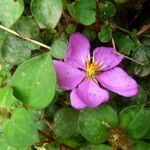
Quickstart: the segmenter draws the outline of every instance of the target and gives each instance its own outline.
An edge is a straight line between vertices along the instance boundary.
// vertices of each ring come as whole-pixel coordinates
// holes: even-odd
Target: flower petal
[[[68,48],[67,53],[65,58],[65,62],[69,63],[70,64],[74,67],[79,68],[83,68],[84,70],[85,66],[85,62],[88,58],[89,53],[90,49],[90,44],[87,38],[81,34],[79,33],[76,33],[72,34],[69,40]]]
[[[76,89],[73,89],[70,96],[71,102],[71,106],[75,108],[76,109],[82,109],[88,106],[80,99]]]
[[[104,71],[109,70],[116,66],[122,61],[123,58],[124,57],[118,54],[115,54],[114,49],[110,47],[98,47],[94,50],[93,54],[94,60],[100,64],[101,64],[101,70]]]
[[[115,67],[115,68],[108,71],[102,73],[97,76],[96,79],[106,88],[114,92],[119,94],[120,95],[127,97],[133,96],[137,94],[138,90],[138,86],[135,80],[133,79],[125,72],[120,68],[119,67]]]
[[[57,60],[53,61],[55,67],[57,78],[58,85],[62,88],[66,90],[69,90],[75,88],[83,79],[85,75],[85,73],[61,61],[55,61]]]
[[[87,107],[96,107],[102,103],[106,102],[107,100],[108,102],[109,96],[108,92],[100,88],[93,80],[89,79],[84,81],[78,86],[78,89],[77,87],[76,92],[81,101],[87,105]]]

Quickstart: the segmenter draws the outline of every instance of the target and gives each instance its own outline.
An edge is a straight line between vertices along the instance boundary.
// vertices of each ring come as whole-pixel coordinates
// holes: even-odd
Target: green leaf
[[[134,105],[136,106],[130,106],[125,108],[121,111],[119,115],[120,121],[120,126],[126,129],[130,137],[133,138],[138,139],[143,137],[147,132],[150,126],[150,121],[149,119],[150,115],[150,111],[149,111],[145,109],[140,106],[136,105],[138,106]]]
[[[135,143],[133,146],[133,150],[150,150],[150,144],[149,143],[141,142],[137,142],[139,143]]]
[[[85,25],[89,25],[95,22],[96,20],[96,0],[77,0],[71,4],[68,5],[68,10],[72,17],[73,17],[79,21],[81,23]]]
[[[68,24],[66,28],[66,33],[68,33],[70,35],[74,32],[76,31],[76,26],[73,24]]]
[[[36,122],[36,126],[38,130],[44,131],[48,132],[47,131],[49,132],[49,128],[45,121],[44,122],[44,118],[40,120],[41,121]]]
[[[17,65],[23,62],[31,56],[31,50],[34,50],[40,47],[32,43],[25,40],[12,35],[8,35],[4,42],[2,44],[2,49],[1,51],[3,59],[9,63],[13,65]],[[39,28],[36,22],[32,19],[28,17],[22,17],[13,25],[12,29],[23,36],[34,39],[35,38],[37,39],[39,31]]]
[[[0,135],[0,145],[1,145],[0,149],[3,150],[17,150],[17,149],[7,144],[5,140],[3,135]]]
[[[0,30],[0,62],[3,62],[2,51],[2,47],[5,40],[8,34],[6,31],[2,30]]]
[[[139,48],[140,48],[141,44],[139,40],[138,39],[137,35],[136,34],[138,33],[134,32],[131,32],[130,36],[133,42],[133,45],[132,50],[135,51]]]
[[[117,113],[108,105],[102,105],[98,108],[90,109],[86,109],[82,111],[81,112],[79,116],[79,128],[80,132],[89,142],[94,143],[102,143],[106,141],[108,135],[109,129],[108,127],[109,126],[112,127],[116,126],[118,123]],[[108,124],[108,126],[106,125]]]
[[[148,37],[143,37],[142,39],[142,43],[145,45],[150,46],[150,36]]]
[[[134,52],[132,58],[141,63],[143,63],[143,65],[139,65],[139,64],[132,63],[131,68],[132,69],[134,74],[138,76],[143,77],[148,76],[150,73],[150,59],[149,52],[150,46],[142,45],[144,46],[142,46]]]
[[[62,33],[60,37],[54,41],[51,47],[51,53],[54,58],[60,59],[64,59],[67,49],[68,42],[67,37],[65,33]]]
[[[36,109],[28,109],[28,111],[32,117],[35,123],[36,122],[37,122],[43,119],[44,117],[44,110],[42,109],[38,110]]]
[[[150,140],[150,126],[149,129],[147,133],[144,137],[144,139],[146,139]]]
[[[128,2],[128,0],[113,0],[117,3],[124,3]]]
[[[31,38],[33,39],[34,37],[34,39],[38,37],[39,32],[39,28],[37,22],[33,19],[29,17],[22,16],[13,26],[12,29],[14,30],[21,35],[25,37]]]
[[[17,108],[13,113],[10,120],[5,127],[4,132],[4,137],[6,142],[12,146],[18,148],[25,148],[33,144],[39,140],[38,138],[38,134],[36,128],[36,126],[32,118],[27,111],[23,108]]]
[[[33,58],[25,62],[18,67],[12,78],[11,84],[14,90],[14,93],[16,97],[25,103],[27,103],[29,106],[37,108],[37,109],[44,108],[49,105],[53,98],[55,92],[56,78],[54,68],[52,62],[51,57],[49,53],[47,53]]]
[[[78,128],[78,120],[79,112],[75,110],[68,108],[64,108],[60,110],[55,114],[54,119],[54,127],[55,125],[54,131],[57,139],[58,138],[63,139],[63,140],[66,139],[73,137],[75,137],[79,135]]]
[[[103,144],[99,144],[101,145],[90,145],[86,147],[81,148],[80,150],[113,150],[110,146]]]
[[[45,117],[50,119],[53,120],[55,113],[60,109],[59,106],[55,105],[57,104],[51,103],[45,110],[44,115]]]
[[[130,102],[131,104],[140,105],[146,105],[147,101],[147,96],[145,90],[141,87],[139,87],[139,90],[137,95],[133,97],[132,97]]]
[[[108,1],[106,1],[104,2],[99,4],[99,12],[102,19],[103,17],[103,20],[106,20],[115,15],[116,11],[115,7],[113,3]]]
[[[62,1],[63,9],[66,10],[67,8],[68,3],[69,5],[69,0],[60,0]]]
[[[22,14],[24,10],[24,1],[22,0],[0,0],[0,20],[4,26],[9,27],[11,27],[19,18]]]
[[[46,150],[59,150],[59,145],[53,144],[48,144],[45,146]]]
[[[5,40],[3,44],[2,51],[2,56],[5,61],[13,65],[17,65],[23,62],[31,56],[31,50],[36,48],[31,46],[33,46],[33,44],[31,44],[31,43],[20,38],[12,35],[11,35],[9,36],[5,39]]]
[[[1,89],[0,90],[0,108],[3,108],[7,110],[8,111],[14,110],[12,109],[17,106],[18,104],[18,107],[21,103],[13,96],[13,91],[11,87],[7,86]]]
[[[39,0],[41,1],[37,0],[32,0],[31,5],[31,11],[33,15],[39,24],[41,28],[55,28],[55,27],[57,24],[61,16],[62,10],[62,4],[61,0]]]
[[[83,138],[80,136],[76,137],[78,138],[73,138],[65,140],[63,140],[63,144],[64,144],[73,148],[77,148],[81,147],[81,143],[80,139]],[[81,137],[82,138],[80,138],[80,137]]]
[[[108,25],[102,25],[101,30],[98,34],[98,36],[101,42],[109,42],[111,40],[112,36],[112,30],[110,26]]]
[[[114,39],[117,46],[120,52],[122,52],[128,55],[129,55],[131,50],[132,50],[134,44],[132,40],[130,39],[129,35],[124,35],[124,34],[120,32],[116,32],[115,34],[114,32]]]

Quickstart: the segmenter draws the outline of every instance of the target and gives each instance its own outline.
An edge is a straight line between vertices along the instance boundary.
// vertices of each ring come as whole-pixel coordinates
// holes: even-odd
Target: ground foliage
[[[150,54],[149,15],[150,2],[147,0],[0,0],[0,22],[3,26],[11,29],[17,32],[23,37],[27,37],[48,45],[47,48],[29,41],[0,29],[0,150],[28,150],[35,149],[40,150],[44,149],[49,150],[69,150],[73,149],[88,150],[110,150],[115,149],[130,150],[150,150],[150,143],[150,77]],[[109,103],[101,105],[97,108],[89,108],[82,110],[76,110],[70,107],[69,92],[65,92],[56,85],[56,76],[53,64],[51,59],[63,59],[67,49],[68,38],[74,32],[79,32],[87,36],[91,43],[93,49],[98,46],[112,46],[112,39],[114,39],[117,51],[126,57],[122,63],[122,67],[136,80],[139,86],[139,92],[137,96],[130,98],[125,98],[111,93]]]

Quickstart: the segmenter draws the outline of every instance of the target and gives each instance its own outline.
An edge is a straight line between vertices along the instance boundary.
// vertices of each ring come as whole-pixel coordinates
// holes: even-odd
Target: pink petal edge
[[[71,105],[73,107],[76,109],[83,109],[87,107],[87,106],[79,97],[76,89],[73,89],[70,95]]]
[[[114,49],[110,47],[98,47],[94,50],[93,55],[95,61],[100,63],[101,65],[101,70],[104,71],[109,70],[115,67],[116,66],[122,61],[123,58],[124,57],[118,54],[115,54]]]
[[[108,71],[102,73],[97,76],[96,77],[97,80],[106,88],[122,96],[128,97],[135,96],[138,92],[138,86],[135,80],[129,76],[125,71],[118,67],[115,67],[115,68]]]
[[[71,35],[69,40],[67,53],[65,57],[65,62],[71,65],[76,68],[80,68],[85,69],[85,61],[87,61],[89,53],[90,53],[90,44],[88,39],[83,35],[77,32],[78,33],[74,33]]]
[[[108,92],[99,87],[93,80],[89,79],[88,79],[84,81],[76,88],[76,94],[82,102],[86,104],[88,108],[89,107],[96,107],[103,103],[108,101],[109,97],[109,96]]]
[[[56,73],[57,78],[57,82],[60,87],[66,90],[70,90],[75,88],[83,79],[85,75],[85,73],[65,63],[65,62],[55,60],[53,61]]]

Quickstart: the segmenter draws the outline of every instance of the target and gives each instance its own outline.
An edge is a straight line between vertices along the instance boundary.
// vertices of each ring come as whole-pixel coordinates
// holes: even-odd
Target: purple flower
[[[138,87],[136,81],[133,79],[125,72],[119,67],[115,67],[122,61],[123,57],[119,55],[114,52],[113,48],[107,47],[98,47],[93,51],[93,55],[94,56],[90,57],[90,45],[88,39],[80,33],[75,33],[71,35],[69,40],[68,49],[64,62],[55,60],[53,61],[56,70],[57,78],[58,85],[62,88],[66,90],[72,90],[70,97],[72,106],[77,109],[82,109],[86,107],[96,107],[101,104],[108,101],[109,97],[109,93],[105,90],[100,87],[99,84],[108,89],[118,94],[123,96],[128,97],[136,95],[138,91]]]

